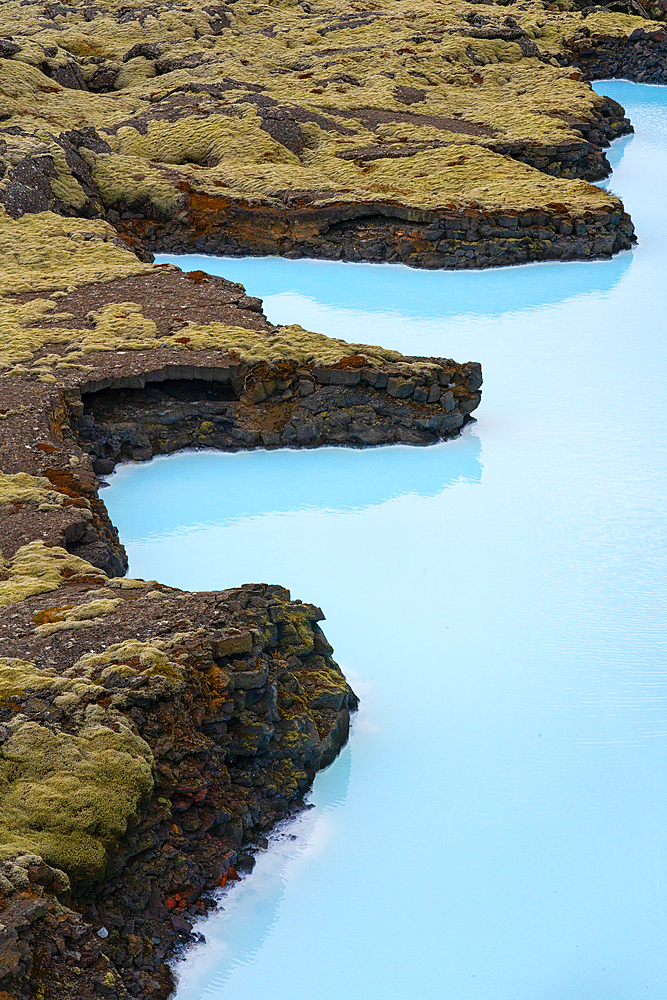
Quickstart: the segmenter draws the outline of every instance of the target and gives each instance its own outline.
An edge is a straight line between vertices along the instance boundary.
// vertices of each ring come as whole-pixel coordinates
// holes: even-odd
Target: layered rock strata
[[[307,447],[336,444],[358,447],[391,443],[428,444],[458,434],[480,402],[481,368],[476,362],[458,366],[454,361],[407,357],[399,364],[387,364],[381,369],[369,367],[362,356],[344,357],[334,368],[293,364],[208,366],[174,364],[124,377],[120,374],[83,384],[80,399],[68,393],[68,408],[75,416],[76,435],[98,474],[108,474],[119,459],[142,460],[188,447],[206,447],[233,451],[246,448]]]
[[[53,1000],[168,996],[174,986],[169,960],[193,939],[192,925],[244,871],[278,820],[301,808],[316,771],[331,762],[345,741],[356,697],[332,657],[319,609],[292,599],[283,587],[258,584],[220,592],[190,594],[152,581],[127,580],[125,551],[99,494],[99,476],[124,459],[144,459],[185,447],[242,448],[402,442],[424,444],[459,433],[480,401],[480,365],[404,355],[268,323],[260,301],[224,278],[140,262],[106,222],[27,215],[13,223],[0,215],[0,241],[8,262],[0,278],[0,456],[0,998]],[[8,234],[21,232],[19,246]]]
[[[61,575],[60,585],[7,607],[0,621],[0,849],[7,860],[0,867],[0,989],[5,997],[86,998],[165,997],[174,985],[167,962],[177,947],[191,940],[192,923],[215,904],[221,888],[252,868],[250,849],[260,847],[277,820],[298,808],[317,770],[331,762],[347,737],[350,711],[357,705],[319,625],[321,610],[291,599],[283,587],[256,585],[222,592],[190,594],[142,581],[112,579],[61,549],[34,542],[20,550],[17,559]]]
[[[409,11],[397,0],[379,0],[370,9],[351,2],[332,9],[322,0],[257,4],[249,0],[213,6],[203,0],[161,6],[95,0],[84,7],[9,0],[0,9],[0,89],[4,102],[0,132],[0,201],[12,217],[43,211],[107,219],[142,257],[156,250],[322,257],[327,259],[396,261],[427,268],[470,268],[541,260],[603,258],[633,245],[633,226],[618,198],[590,184],[610,172],[604,148],[632,128],[618,103],[593,93],[587,80],[612,74],[658,83],[666,76],[664,13],[660,2],[593,7],[574,2],[509,4],[426,1]]]
[[[456,269],[511,265],[540,260],[566,260],[608,256],[631,247],[635,241],[633,223],[620,206],[590,210],[577,217],[561,202],[541,211],[503,211],[493,214],[471,207],[461,212],[402,210],[393,204],[379,201],[358,205],[353,214],[338,204],[314,211],[308,203],[259,212],[213,198],[204,200],[182,225],[165,226],[135,222],[121,224],[121,230],[147,248],[161,252],[222,254],[231,256],[280,254],[289,257],[308,257],[348,261],[401,262],[430,269],[445,268]]]

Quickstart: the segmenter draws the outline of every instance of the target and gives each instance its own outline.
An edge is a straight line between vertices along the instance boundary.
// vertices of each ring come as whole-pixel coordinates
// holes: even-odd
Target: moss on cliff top
[[[149,676],[159,676],[181,682],[184,675],[183,668],[169,654],[170,644],[158,638],[150,641],[128,640],[109,646],[103,653],[87,653],[72,666],[72,673],[76,675],[80,673],[89,678],[107,681],[112,674],[118,670],[119,665],[123,667],[127,675],[136,677],[144,673]],[[124,581],[124,583],[134,583],[139,581]]]
[[[89,314],[92,328],[49,327],[47,321],[55,306],[55,301],[39,298],[23,304],[4,301],[0,318],[0,331],[3,343],[0,347],[0,364],[8,367],[5,377],[33,372],[48,380],[54,380],[53,372],[68,371],[75,367],[85,368],[87,355],[102,352],[156,349],[166,345],[163,337],[157,336],[156,323],[143,315],[141,305],[133,302],[110,303]],[[296,324],[263,332],[222,323],[192,324],[184,327],[179,338],[168,338],[170,347],[186,353],[196,348],[223,351],[246,363],[288,361],[321,365],[334,364],[351,355],[361,355],[372,365],[401,361],[403,356],[399,352],[368,345],[348,342],[308,331]],[[40,357],[31,368],[25,366],[46,343],[70,345],[65,357],[55,354]],[[7,485],[8,496],[19,487]],[[139,265],[140,270],[150,269],[151,265]],[[2,502],[2,480],[0,480],[0,502]],[[37,484],[31,484],[31,488],[38,489]]]
[[[380,0],[369,10],[344,1],[333,12],[325,3],[311,3],[307,10],[294,0],[261,5],[245,0],[217,9],[204,0],[159,7],[131,17],[131,8],[105,2],[54,14],[50,26],[41,3],[9,1],[0,8],[0,30],[14,37],[19,50],[8,60],[0,60],[0,92],[5,95],[11,127],[57,131],[93,124],[114,149],[112,155],[84,150],[107,206],[133,206],[162,218],[175,218],[182,208],[187,187],[223,196],[267,199],[291,190],[328,191],[333,198],[354,201],[382,195],[421,209],[477,201],[483,210],[536,208],[557,200],[574,212],[619,207],[613,196],[581,185],[568,189],[548,173],[571,174],[568,162],[560,166],[558,150],[585,142],[582,136],[605,101],[566,66],[560,65],[571,41],[588,33],[627,38],[637,27],[660,27],[644,18],[598,10],[586,17],[569,2],[547,9],[537,0],[501,6],[481,3],[472,8],[463,0],[424,0],[408,9],[398,0]],[[556,166],[545,174],[504,158],[506,149],[550,150]],[[114,91],[101,94],[63,88],[57,75],[73,65],[93,90],[102,87]],[[354,150],[381,145],[388,155],[372,164],[355,161]],[[73,206],[81,195],[62,175],[57,178]],[[405,156],[408,144],[444,145]],[[460,154],[470,169],[457,169]]]
[[[282,210],[286,193],[311,190],[313,205],[377,201],[408,206],[417,210],[457,209],[474,204],[485,212],[538,210],[556,201],[572,216],[601,209],[611,211],[622,209],[620,199],[585,181],[554,178],[526,164],[497,153],[471,141],[470,137],[451,133],[434,136],[436,129],[410,124],[384,125],[386,156],[382,156],[380,147],[373,161],[340,158],[362,142],[377,144],[377,138],[370,135],[340,144],[320,140],[320,129],[312,147],[297,157],[269,138],[255,113],[240,119],[218,119],[222,123],[207,121],[208,136],[199,122],[182,122],[175,139],[163,128],[145,136],[135,131],[121,147],[144,151],[142,155],[104,155],[97,157],[94,174],[106,205],[151,205],[155,217],[174,219],[184,203],[172,177],[151,162],[156,147],[161,149],[165,159],[177,155],[176,150],[190,143],[192,148],[226,149],[224,156],[214,157],[215,164],[203,169],[192,163],[181,167],[178,174],[188,186],[215,199],[274,200]],[[394,156],[407,141],[419,150],[408,156]],[[441,143],[431,149],[423,143]]]
[[[33,541],[21,547],[10,560],[4,560],[0,555],[0,606],[13,604],[35,595],[55,590],[65,581],[75,582],[79,579],[88,579],[93,574],[103,580],[107,577],[101,570],[95,569],[86,561],[67,552],[64,548],[47,546],[41,541]]]
[[[24,660],[0,658],[0,706],[10,699],[22,699],[31,694],[41,694],[48,691],[56,697],[69,696],[78,704],[86,693],[98,694],[88,679],[76,676],[66,677],[61,675],[53,668],[39,668],[33,663]]]
[[[158,337],[155,322],[143,316],[141,304],[131,302],[109,303],[89,315],[92,327],[49,326],[59,298],[39,297],[24,303],[13,301],[11,293],[71,290],[78,286],[161,270],[154,265],[142,263],[117,240],[115,232],[105,221],[64,218],[49,212],[10,220],[0,205],[0,250],[5,262],[0,280],[0,335],[0,364],[20,375],[30,370],[53,380],[53,373],[79,365],[85,367],[87,354],[120,350],[144,350],[164,345],[164,337]],[[371,364],[401,359],[399,352],[328,338],[295,325],[280,327],[268,334],[220,323],[189,326],[182,331],[185,337],[169,339],[169,347],[185,351],[199,347],[232,352],[246,362],[288,360],[326,364],[334,363],[351,354],[363,354]],[[71,345],[64,358],[55,353],[39,359],[31,369],[24,367],[47,344]],[[59,322],[69,319],[66,313],[58,313]]]
[[[50,481],[44,477],[37,477],[22,473],[7,475],[0,473],[0,504],[14,503],[35,502],[39,504],[56,505],[60,506],[64,500],[63,494],[53,490]]]
[[[105,221],[89,219],[65,218],[50,212],[27,214],[16,220],[10,218],[0,205],[0,257],[3,261],[0,276],[0,295],[38,291],[48,291],[138,274],[151,270],[151,265],[141,263],[131,251],[122,245],[114,229]]]

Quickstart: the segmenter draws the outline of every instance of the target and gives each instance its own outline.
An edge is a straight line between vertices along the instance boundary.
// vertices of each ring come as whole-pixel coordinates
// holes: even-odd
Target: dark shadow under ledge
[[[240,286],[196,272],[188,276],[169,268],[145,268],[146,274],[69,289],[50,302],[50,333],[42,331],[31,365],[14,365],[0,381],[0,522],[3,546],[0,573],[0,851],[0,997],[56,1000],[140,997],[165,999],[174,988],[169,960],[192,940],[192,922],[214,905],[214,892],[252,867],[252,855],[278,820],[300,808],[317,770],[330,763],[344,744],[357,699],[331,655],[318,608],[296,601],[282,587],[259,584],[221,592],[187,593],[154,582],[126,580],[126,554],[98,493],[100,476],[125,459],[140,460],[186,447],[238,449],[394,443],[426,444],[458,434],[480,402],[480,365],[411,357],[272,326]],[[107,348],[72,356],[99,332],[99,316],[118,318]],[[156,325],[148,344],[113,342],[125,325]],[[10,310],[37,309],[39,293],[10,296]],[[215,347],[190,346],[188,332],[215,330]],[[238,349],[224,349],[227,334],[237,345],[244,336],[255,355],[244,360]],[[294,337],[296,359],[273,356],[270,345],[290,343]],[[265,361],[255,354],[266,343]]]

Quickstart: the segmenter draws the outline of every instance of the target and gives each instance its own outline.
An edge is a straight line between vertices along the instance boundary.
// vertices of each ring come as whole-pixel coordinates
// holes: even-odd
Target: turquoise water
[[[414,353],[482,361],[486,386],[477,421],[459,440],[427,448],[184,454],[120,468],[103,496],[130,554],[130,573],[190,588],[222,588],[248,581],[280,582],[326,610],[325,630],[363,703],[348,748],[314,784],[313,809],[279,834],[252,874],[225,899],[225,909],[201,924],[208,943],[193,950],[180,968],[179,1000],[662,1000],[667,993],[667,675],[664,610],[667,519],[665,385],[667,90],[613,81],[595,87],[623,102],[638,132],[614,145],[611,189],[621,194],[637,225],[639,246],[609,262],[553,264],[458,274],[382,266],[260,259],[179,258],[180,266],[218,271],[263,297],[269,318]]]

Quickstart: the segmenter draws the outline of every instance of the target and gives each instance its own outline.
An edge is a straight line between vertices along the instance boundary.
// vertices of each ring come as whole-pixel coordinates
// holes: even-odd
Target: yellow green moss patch
[[[305,330],[297,324],[277,328],[276,332],[264,333],[218,323],[200,325],[192,324],[182,330],[188,341],[186,346],[193,349],[212,348],[234,351],[242,361],[249,363],[265,361],[269,363],[285,360],[322,365],[335,364],[343,358],[353,355],[362,355],[371,364],[379,365],[388,361],[398,361],[403,357],[399,352],[366,345],[347,342],[341,339],[331,338]]]
[[[41,855],[48,863],[65,871],[77,882],[93,881],[103,876],[110,856],[142,799],[152,791],[152,755],[147,743],[125,727],[119,733],[101,725],[91,725],[76,735],[52,731],[35,722],[25,722],[14,727],[14,733],[0,750],[0,857],[10,857],[18,853],[29,852]]]
[[[96,157],[93,175],[105,205],[112,206],[120,202],[136,207],[141,206],[145,212],[149,205],[157,217],[169,219],[174,216],[183,203],[183,195],[175,185],[173,177],[169,178],[158,168],[140,156],[103,154]]]
[[[109,224],[100,220],[65,218],[49,212],[23,215],[20,219],[12,220],[0,205],[0,254],[3,264],[0,274],[0,295],[36,291],[48,291],[78,286],[152,271],[153,265],[141,263],[130,251],[117,244],[117,234]]]
[[[35,502],[44,506],[39,509],[48,509],[61,506],[65,498],[63,494],[53,490],[50,481],[43,477],[37,477],[22,473],[7,475],[0,473],[0,504],[23,502]]]
[[[129,640],[112,645],[102,653],[89,653],[80,658],[71,669],[72,673],[81,673],[89,678],[106,680],[122,666],[125,670],[127,676],[136,676],[144,672],[150,676],[158,675],[173,680],[182,680],[184,676],[183,667],[168,656],[169,644],[162,640],[155,639],[147,642]]]
[[[21,547],[11,559],[0,564],[0,606],[14,604],[28,597],[54,590],[67,581],[88,578],[93,574],[103,580],[107,576],[102,570],[96,569],[82,559],[67,552],[64,548],[47,546],[41,541],[33,541]]]
[[[61,619],[57,621],[40,624],[35,629],[36,634],[41,637],[45,637],[60,631],[84,628],[96,624],[96,620],[111,613],[118,605],[124,603],[122,598],[104,598],[85,603],[65,611]]]
[[[333,12],[323,3],[312,3],[308,12],[294,0],[259,5],[243,0],[224,9],[229,30],[211,27],[217,16],[205,0],[194,0],[187,10],[155,9],[148,18],[118,22],[118,8],[104,8],[90,21],[75,7],[50,27],[38,10],[9,1],[0,8],[0,29],[19,38],[20,52],[0,64],[0,88],[11,113],[10,124],[26,123],[55,158],[57,194],[74,208],[84,195],[51,137],[66,128],[93,124],[114,150],[111,155],[83,150],[107,205],[134,206],[171,220],[183,209],[186,188],[222,195],[271,198],[288,189],[331,190],[352,201],[374,194],[392,194],[408,204],[429,207],[446,197],[458,205],[477,199],[483,209],[496,204],[494,184],[506,209],[543,205],[545,198],[583,209],[595,203],[615,204],[610,195],[579,187],[566,196],[555,179],[508,167],[493,145],[518,143],[546,149],[583,140],[573,123],[590,121],[594,109],[605,103],[578,74],[554,61],[581,32],[626,39],[638,26],[650,31],[660,25],[640,17],[599,10],[585,17],[568,1],[546,11],[542,3],[470,5],[462,0],[425,0],[407,10],[398,0],[381,0],[366,12],[345,1]],[[489,190],[462,171],[452,170],[445,151],[433,151],[420,164],[403,157],[365,166],[337,157],[339,153],[385,141],[388,152],[405,142],[438,141],[487,149],[481,167],[491,181]],[[297,120],[305,148],[295,151],[271,136],[263,124],[263,113],[249,98],[260,89],[263,101],[308,113]],[[41,73],[45,44],[55,52],[45,63],[53,71],[73,57],[91,86],[102,63],[116,92],[113,96],[65,89]],[[506,17],[539,47],[539,55],[526,56],[517,38],[481,37],[486,32],[507,32]],[[399,115],[395,121],[373,122],[356,112],[372,109]],[[130,52],[136,44],[156,44],[155,54]],[[15,135],[11,141],[17,148],[28,139]],[[467,151],[472,176],[475,172],[474,157]],[[399,88],[413,92],[406,103]]]
[[[83,695],[95,690],[88,679],[80,679],[76,676],[66,677],[58,673],[52,668],[39,669],[36,664],[18,659],[0,658],[0,705],[9,699],[17,697],[24,698],[27,693],[56,692],[58,696],[71,693],[74,697],[73,702],[79,702]]]
[[[68,369],[91,353],[120,350],[142,350],[161,347],[165,337],[158,337],[154,321],[143,316],[141,305],[132,302],[110,303],[88,316],[93,325],[91,329],[50,328],[41,324],[54,308],[53,300],[37,299],[24,305],[7,303],[4,313],[0,314],[0,329],[4,335],[4,344],[0,345],[0,363],[11,367],[6,375],[23,375],[36,370],[43,378],[47,373]],[[220,323],[193,324],[183,327],[180,337],[169,339],[170,346],[181,350],[212,349],[233,353],[246,363],[265,362],[272,363],[284,360],[321,365],[333,364],[350,355],[361,355],[372,365],[401,361],[403,356],[398,352],[375,346],[352,343],[305,330],[297,324],[277,328],[269,333]],[[72,344],[64,364],[59,355],[42,356],[31,369],[23,365],[46,343]]]

